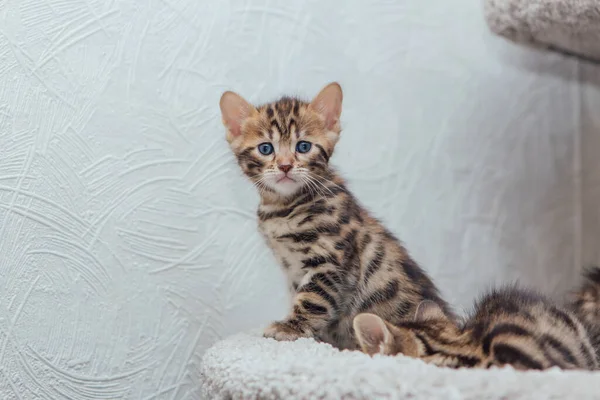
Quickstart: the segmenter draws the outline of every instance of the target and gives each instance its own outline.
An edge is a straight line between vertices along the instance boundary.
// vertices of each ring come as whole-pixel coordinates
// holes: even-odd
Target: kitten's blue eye
[[[299,153],[306,153],[309,151],[310,151],[312,144],[309,142],[305,141],[301,141],[297,143],[296,150]]]
[[[258,149],[261,154],[265,155],[269,155],[273,153],[274,149],[271,143],[263,143],[258,145]]]

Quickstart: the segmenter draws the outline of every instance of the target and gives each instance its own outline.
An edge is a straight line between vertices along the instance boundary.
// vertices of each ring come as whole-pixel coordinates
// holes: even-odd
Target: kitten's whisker
[[[307,180],[305,180],[309,183],[310,187],[314,189],[314,194],[318,194],[319,196],[324,197],[324,193],[322,192],[317,184],[317,182],[309,175],[305,175],[305,176]]]
[[[335,196],[335,195],[331,189],[323,183],[317,179],[314,179],[314,183],[315,182],[319,184],[325,189],[333,196]],[[312,175],[316,175],[312,177],[314,178],[318,177],[323,179],[326,179],[315,174]],[[333,183],[332,181],[331,183]]]
[[[331,180],[324,177],[318,174],[314,173],[312,174],[317,178],[324,180],[324,181],[333,185],[340,189],[345,189]]]
[[[317,196],[324,197],[324,195],[320,188],[319,187],[313,180],[313,179],[308,176],[307,177],[307,181],[311,187],[312,189],[313,196]]]
[[[299,176],[299,178],[302,183],[307,189],[309,192],[309,194],[313,195],[313,189],[308,180],[305,176]]]
[[[264,173],[258,180],[254,181],[253,180],[253,184],[257,189],[261,195],[263,194],[266,188],[266,184],[265,182],[266,176],[265,178]]]

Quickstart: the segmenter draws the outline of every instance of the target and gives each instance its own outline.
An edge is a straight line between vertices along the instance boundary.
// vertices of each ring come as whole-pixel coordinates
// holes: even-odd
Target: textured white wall
[[[583,181],[579,173],[582,151],[592,163],[600,121],[588,105],[600,104],[597,70],[590,69],[580,85],[581,67],[574,61],[518,48],[488,35],[478,3],[459,0],[322,2],[155,0],[0,0],[0,399],[60,398],[197,399],[198,363],[204,349],[219,337],[262,324],[285,313],[286,299],[279,270],[255,230],[256,194],[241,176],[225,144],[216,103],[222,91],[232,88],[254,101],[265,101],[284,93],[312,96],[326,82],[339,79],[345,89],[344,132],[334,160],[359,198],[399,236],[455,304],[466,305],[486,284],[520,278],[552,292],[573,283],[582,260],[581,232],[599,230],[582,218]]]

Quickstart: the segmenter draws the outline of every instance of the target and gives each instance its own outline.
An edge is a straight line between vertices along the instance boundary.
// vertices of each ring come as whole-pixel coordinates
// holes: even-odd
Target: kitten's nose
[[[293,167],[291,164],[284,164],[282,165],[278,165],[278,168],[283,172],[287,174]]]

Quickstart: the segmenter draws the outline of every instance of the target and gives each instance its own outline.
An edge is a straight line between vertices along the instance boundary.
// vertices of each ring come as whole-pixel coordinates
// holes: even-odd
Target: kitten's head
[[[226,138],[243,171],[261,191],[277,194],[284,197],[291,197],[304,187],[318,188],[329,175],[328,161],[332,154],[341,130],[339,122],[342,106],[342,91],[339,84],[331,83],[322,89],[310,103],[296,99],[285,97],[275,102],[255,107],[235,93],[228,91],[223,94],[220,101],[220,106],[223,122],[226,128]]]
[[[447,343],[449,338],[457,337],[459,333],[457,324],[446,316],[441,307],[435,302],[427,300],[421,302],[418,307],[413,320],[402,321],[397,325],[392,325],[374,314],[364,313],[357,315],[353,321],[353,325],[357,340],[363,352],[372,355],[376,354],[389,355],[403,354],[407,356],[418,358],[429,354],[428,344],[439,342]]]

